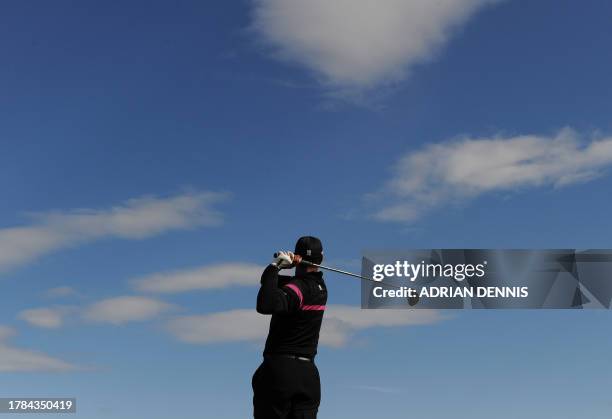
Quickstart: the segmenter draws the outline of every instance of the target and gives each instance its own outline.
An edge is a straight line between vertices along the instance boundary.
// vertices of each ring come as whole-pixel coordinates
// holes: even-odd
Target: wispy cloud
[[[382,221],[411,222],[428,211],[449,202],[473,198],[489,192],[514,190],[533,187],[563,187],[570,184],[588,181],[602,174],[604,170],[612,164],[612,136],[586,142],[571,129],[565,128],[554,136],[534,135],[525,135],[509,137],[475,138],[464,138],[425,146],[421,150],[408,153],[397,164],[392,177],[381,191],[369,196],[379,206],[373,216]]]
[[[254,309],[251,310],[240,309],[203,315],[182,316],[171,320],[166,323],[166,330],[181,341],[188,343],[206,344],[228,342],[258,341],[264,338],[269,319],[257,314]]]
[[[494,0],[379,0],[375,1],[365,0],[254,0],[253,27],[263,40],[273,47],[279,58],[305,66],[322,78],[323,83],[334,89],[355,90],[374,87],[403,80],[416,64],[429,60],[448,40],[456,29],[477,11]]]
[[[168,303],[155,299],[142,296],[118,296],[100,300],[84,306],[62,306],[30,308],[19,312],[17,317],[32,326],[50,329],[56,329],[64,326],[68,319],[75,323],[81,322],[120,325],[133,322],[140,322],[153,319],[178,307]],[[3,333],[0,328],[0,338]]]
[[[86,209],[79,209],[63,212],[54,212],[32,215],[33,222],[29,225],[0,229],[0,271],[24,264],[46,254],[71,246],[106,238],[142,239],[173,230],[216,225],[221,222],[221,215],[212,207],[225,198],[224,194],[207,192],[180,194],[169,198],[145,197],[130,200],[121,205],[102,210]]]
[[[75,370],[77,367],[69,363],[40,352],[19,348],[9,345],[6,341],[14,334],[14,330],[6,326],[0,326],[0,372],[27,372],[42,371],[59,372]]]
[[[259,285],[259,279],[264,268],[254,264],[235,262],[214,265],[204,266],[188,269],[157,273],[132,280],[131,283],[135,289],[142,292],[163,293],[177,293],[198,290],[206,290],[222,288],[233,286],[255,286]]]
[[[10,327],[2,325],[0,325],[0,342],[4,341],[15,334],[15,330]]]
[[[231,342],[259,341],[265,339],[269,323],[269,317],[257,314],[254,310],[240,309],[203,315],[183,316],[169,320],[166,324],[166,330],[180,341],[197,344],[207,344]],[[320,339],[320,344],[335,347],[343,347],[357,331],[377,327],[394,327],[430,324],[445,320],[438,311],[430,310],[362,310],[358,307],[338,305],[328,306],[324,319]]]
[[[364,310],[358,307],[342,305],[331,306],[324,319],[325,324],[321,332],[321,342],[326,345],[334,347],[341,347],[345,345],[355,333],[361,330],[380,327],[391,327],[412,326],[433,324],[448,319],[444,316],[439,311],[422,309],[418,310]]]
[[[72,307],[59,306],[57,307],[34,308],[21,311],[18,315],[18,317],[33,326],[44,328],[53,329],[59,328],[63,325],[65,316],[72,311]]]
[[[137,322],[150,320],[174,308],[172,305],[155,299],[138,296],[120,296],[99,301],[86,308],[83,314],[83,318],[88,321],[99,323],[107,323],[116,325],[120,325],[132,322]]]

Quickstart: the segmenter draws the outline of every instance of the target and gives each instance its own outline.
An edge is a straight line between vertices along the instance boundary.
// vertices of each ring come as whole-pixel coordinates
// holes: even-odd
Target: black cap
[[[294,253],[301,256],[304,260],[319,264],[322,262],[323,256],[323,249],[322,245],[321,240],[315,237],[311,236],[304,236],[300,237],[296,243]]]

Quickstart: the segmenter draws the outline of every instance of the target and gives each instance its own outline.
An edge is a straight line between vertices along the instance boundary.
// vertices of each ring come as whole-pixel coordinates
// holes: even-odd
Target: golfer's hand
[[[274,257],[272,264],[276,266],[279,269],[284,269],[291,268],[293,265],[293,256],[294,256],[292,252],[281,251],[279,252],[278,252],[276,257]]]

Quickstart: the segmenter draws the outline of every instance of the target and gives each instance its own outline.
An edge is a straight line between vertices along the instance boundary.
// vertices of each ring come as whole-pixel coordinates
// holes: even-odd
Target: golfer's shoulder
[[[279,281],[279,283],[281,283],[286,286],[292,285],[290,286],[295,287],[296,287],[300,289],[301,291],[305,291],[307,283],[306,282],[303,278],[297,277],[284,277],[287,279],[284,281]]]
[[[288,284],[298,287],[305,298],[316,297],[320,296],[322,294],[326,294],[327,291],[324,282],[320,281],[316,281],[308,278],[297,277],[293,277]]]
[[[293,279],[294,277],[286,275],[278,275],[278,283],[280,287],[285,286],[290,283]]]

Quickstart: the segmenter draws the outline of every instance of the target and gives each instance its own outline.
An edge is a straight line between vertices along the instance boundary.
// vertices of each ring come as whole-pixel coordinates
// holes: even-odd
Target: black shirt
[[[262,314],[272,314],[269,331],[264,350],[264,354],[289,354],[301,356],[314,357],[317,351],[320,330],[327,299],[327,290],[321,272],[309,272],[300,274],[294,277],[278,275],[278,268],[270,264],[264,271],[261,278],[261,286],[257,298],[257,311]]]

